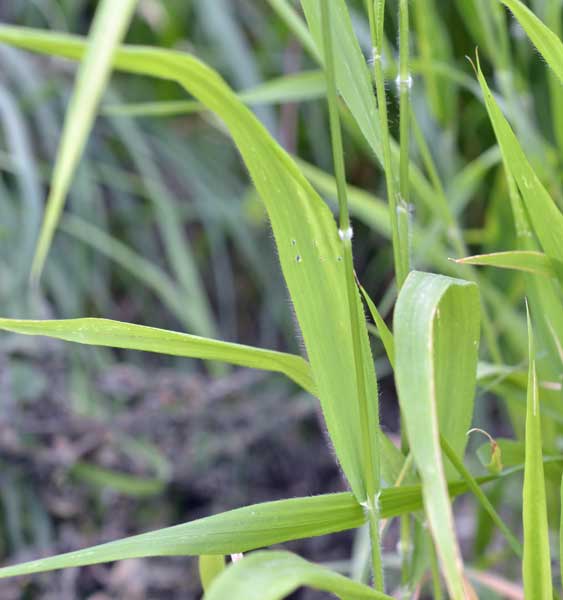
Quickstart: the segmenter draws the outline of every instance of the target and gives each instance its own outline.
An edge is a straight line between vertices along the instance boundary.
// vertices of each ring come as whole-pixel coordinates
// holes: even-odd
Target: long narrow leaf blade
[[[466,434],[471,422],[477,366],[477,350],[479,338],[479,296],[475,284],[446,277],[413,271],[407,279],[399,296],[394,317],[396,379],[401,407],[407,430],[410,445],[422,482],[425,509],[450,593],[453,598],[464,598],[464,582],[461,555],[455,536],[452,511],[446,485],[446,476],[440,449],[440,432],[446,438],[458,456],[463,456],[466,440]]]
[[[315,565],[296,555],[288,552],[259,552],[246,557],[229,568],[216,580],[205,595],[204,600],[275,600],[279,600],[286,597],[300,587],[305,586],[334,595],[339,598],[349,600],[391,600],[391,597],[319,565]]]
[[[117,3],[112,0],[102,0],[97,10],[91,30],[87,50],[77,76],[75,88],[68,109],[54,171],[51,190],[32,268],[33,277],[38,279],[42,270],[77,166],[79,162],[95,119],[97,108],[110,76],[115,51],[123,39],[137,4],[137,0],[123,0]]]
[[[542,448],[541,419],[533,331],[529,314],[528,315],[529,339],[529,365],[526,422],[524,485],[523,490],[523,517],[524,539],[523,575],[525,597],[549,600],[553,597],[548,522]]]
[[[519,0],[499,0],[510,9],[530,39],[563,84],[563,44],[557,35],[552,31],[527,7]]]
[[[534,251],[507,251],[467,257],[454,261],[460,264],[466,264],[482,266],[490,266],[504,269],[515,270],[550,277],[560,277],[563,272],[563,266],[552,259],[543,253]]]
[[[326,92],[326,85],[322,71],[308,71],[276,78],[244,91],[238,94],[239,99],[247,105],[274,104],[289,102],[301,102],[321,98]],[[132,104],[106,105],[102,107],[102,114],[114,116],[143,117],[169,117],[196,113],[206,110],[204,106],[198,102],[187,100],[152,102]]]
[[[201,337],[155,328],[104,319],[87,318],[51,321],[40,321],[0,319],[0,330],[27,335],[39,335],[82,344],[152,352],[190,358],[220,361],[245,367],[283,373],[309,392],[314,393],[314,385],[308,363],[299,356]]]
[[[528,214],[531,224],[544,251],[548,256],[563,263],[563,215],[539,179],[524,153],[520,144],[489,88],[479,64],[477,68],[478,77],[484,96],[486,105],[503,157],[505,165],[518,187]]]
[[[345,493],[306,498],[285,500],[250,506],[176,526],[127,538],[90,548],[0,569],[0,578],[22,575],[125,559],[154,556],[205,555],[224,555],[238,553],[291,540],[317,536],[358,527],[365,521],[362,507],[356,502],[351,494]]]
[[[153,556],[168,556],[225,555],[239,553],[293,540],[308,538],[357,528],[365,523],[366,518],[364,510],[351,493],[341,493],[328,495],[277,501],[249,506],[187,523],[60,555],[45,558],[0,569],[0,578],[36,573],[126,559]],[[383,489],[380,498],[381,518],[386,519],[421,510],[423,505],[421,485]],[[456,482],[449,485],[449,493],[454,497],[467,491],[466,482]],[[485,483],[497,478],[491,476],[479,479],[479,483]]]
[[[342,243],[332,213],[305,178],[295,163],[215,72],[192,56],[172,51],[142,47],[123,47],[115,54],[115,67],[120,70],[177,81],[226,124],[243,158],[269,214],[283,272],[293,303],[311,366],[317,392],[337,457],[356,497],[363,501],[366,495],[364,477],[366,471],[360,437],[359,404],[355,382],[354,356],[350,333]],[[24,48],[79,60],[85,48],[82,38],[0,25],[0,40]],[[374,400],[370,408],[375,412],[378,393],[373,361],[369,358],[364,364],[368,397]],[[360,322],[362,343],[369,357],[369,342],[364,318]],[[361,311],[360,297],[357,293],[354,300]],[[376,450],[376,439],[372,439],[374,454]]]
[[[335,57],[335,74],[339,91],[357,122],[363,134],[381,163],[383,158],[380,138],[379,123],[370,75],[351,22],[350,15],[345,0],[331,0],[329,6],[332,13],[330,21],[333,29],[334,40],[338,40],[338,52]],[[301,0],[301,4],[307,20],[308,25],[317,48],[323,48],[322,40],[323,34],[320,4],[317,0]]]
[[[395,362],[395,347],[393,335],[378,310],[375,304],[365,289],[360,285],[360,290],[368,307],[370,313],[373,319],[380,337],[383,344],[389,361],[392,367],[394,368]]]
[[[562,582],[563,580],[563,475],[561,480],[560,495],[560,516],[559,539],[559,564],[560,576]]]

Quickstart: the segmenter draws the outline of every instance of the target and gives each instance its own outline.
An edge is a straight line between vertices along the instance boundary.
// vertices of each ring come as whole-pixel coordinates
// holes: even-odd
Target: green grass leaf
[[[203,555],[199,557],[198,565],[199,575],[203,590],[206,591],[210,588],[213,581],[226,569],[225,559],[223,555]]]
[[[563,84],[563,44],[557,35],[552,31],[527,7],[519,0],[498,0],[510,9],[530,39]]]
[[[277,551],[278,552],[258,552],[244,558],[231,566],[216,580],[204,597],[205,600],[272,600],[282,599],[303,586],[326,592],[339,598],[347,600],[391,599],[391,597],[341,575],[322,566],[311,563],[293,553]]]
[[[36,280],[40,276],[75,172],[83,152],[95,119],[97,109],[111,73],[114,54],[125,35],[137,4],[137,0],[124,0],[116,4],[111,0],[102,0],[97,9],[90,33],[87,49],[77,75],[75,87],[67,112],[61,140],[53,175],[52,185],[48,200],[44,219],[32,268],[32,275]]]
[[[240,101],[250,106],[266,104],[277,104],[289,102],[301,102],[321,98],[327,93],[323,71],[307,71],[276,78],[239,93],[238,97]],[[143,117],[169,117],[197,113],[204,111],[206,107],[197,101],[183,100],[173,100],[171,101],[119,104],[107,104],[102,107],[101,114],[112,116]]]
[[[354,354],[351,339],[342,243],[332,214],[293,161],[216,73],[192,56],[172,51],[142,47],[122,47],[115,55],[115,69],[176,81],[225,122],[246,164],[255,185],[268,211],[284,276],[291,296],[311,366],[317,392],[336,454],[354,493],[362,501],[366,496],[364,477],[366,472],[361,445],[358,395],[355,380]],[[78,37],[0,25],[0,41],[36,51],[77,60],[81,58],[85,50],[85,42]],[[364,363],[368,398],[374,399],[370,405],[374,417],[378,392],[372,359]],[[360,322],[362,343],[369,357],[369,343],[366,324],[363,317]],[[360,296],[356,294],[357,311],[361,311]],[[376,439],[372,439],[375,453]]]
[[[334,39],[338,41],[338,50],[335,54],[335,74],[338,90],[370,146],[381,164],[383,160],[379,122],[369,71],[354,31],[345,0],[332,0],[329,4],[331,12],[330,22],[333,30]],[[312,36],[317,48],[323,49],[323,34],[320,4],[317,0],[300,0]]]
[[[562,582],[563,580],[563,475],[561,480],[560,497],[560,516],[559,539],[559,560],[560,576]]]
[[[45,558],[0,569],[0,578],[10,577],[126,559],[153,556],[178,556],[219,555],[234,554],[289,541],[324,535],[357,528],[365,523],[366,517],[363,507],[359,505],[351,493],[342,493],[277,501],[248,506],[183,524],[64,554]],[[384,489],[379,497],[381,519],[387,519],[418,511],[423,508],[422,491],[420,484]],[[449,484],[449,493],[453,497],[464,493],[469,489],[464,481],[457,481]],[[487,476],[476,480],[481,484],[496,480],[496,476]]]
[[[27,335],[39,335],[82,344],[143,351],[185,357],[219,361],[246,367],[282,373],[290,378],[307,391],[314,394],[314,386],[309,365],[302,357],[284,353],[215,340],[167,330],[103,319],[87,318],[66,320],[42,321],[0,319],[0,330]]]
[[[541,182],[525,155],[519,142],[490,90],[478,63],[477,74],[483,93],[487,109],[503,156],[504,164],[517,185],[527,212],[528,217],[536,235],[545,253],[550,257],[558,261],[563,262],[563,215]]]
[[[319,50],[312,38],[302,18],[292,4],[290,0],[267,0],[271,7],[276,12],[280,19],[284,21],[286,25],[291,32],[313,59],[320,63],[321,59]]]
[[[206,554],[222,555],[238,553],[291,540],[317,536],[358,527],[364,522],[364,511],[351,494],[345,493],[297,499],[284,500],[249,506],[180,525],[131,537],[90,548],[0,569],[0,578],[36,573],[71,567],[97,564],[110,561],[153,556],[201,555]]]
[[[454,261],[460,264],[468,264],[482,266],[491,266],[504,269],[509,269],[550,277],[559,277],[563,282],[563,264],[560,264],[543,253],[534,251],[507,251],[467,257]]]
[[[440,432],[447,440],[457,456],[463,456],[466,443],[466,433],[470,426],[473,410],[474,390],[476,380],[480,314],[478,289],[475,284],[442,276],[416,272],[412,272],[407,279],[397,301],[394,318],[396,380],[401,407],[410,445],[422,481],[425,508],[451,597],[464,598],[463,565],[455,535],[451,505],[446,486],[446,476],[440,449]]]
[[[524,481],[523,488],[523,518],[524,540],[523,575],[525,597],[544,600],[550,600],[553,596],[548,522],[542,448],[541,419],[533,329],[528,312],[529,344],[529,364],[526,421]]]
[[[389,362],[394,369],[395,361],[395,345],[393,335],[381,315],[375,304],[365,289],[361,286],[359,286],[370,313],[372,317],[386,352]]]

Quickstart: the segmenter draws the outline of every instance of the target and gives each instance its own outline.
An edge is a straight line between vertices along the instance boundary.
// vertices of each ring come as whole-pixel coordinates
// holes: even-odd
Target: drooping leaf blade
[[[523,510],[524,550],[522,571],[526,598],[534,598],[549,600],[553,597],[549,535],[542,447],[541,418],[533,331],[530,317],[528,313],[529,343],[529,365],[526,419],[525,460],[523,494]]]
[[[315,385],[335,451],[353,491],[358,499],[366,499],[363,475],[366,471],[360,439],[357,433],[360,429],[357,392],[355,384],[353,354],[347,306],[342,244],[331,212],[302,174],[294,162],[214,71],[190,55],[166,50],[141,47],[122,47],[115,55],[115,69],[177,81],[225,122],[243,158],[269,214],[283,272],[293,303],[313,373]],[[52,54],[76,60],[83,55],[85,44],[80,37],[49,33],[17,27],[0,26],[0,41],[43,53]],[[372,361],[367,359],[364,365],[368,396],[377,400],[377,383]],[[366,323],[361,319],[362,343],[369,353],[369,345]],[[355,299],[361,311],[359,293]]]
[[[102,0],[97,9],[90,33],[87,50],[77,75],[75,87],[66,115],[62,136],[53,175],[52,185],[48,200],[44,219],[32,268],[33,276],[38,279],[42,270],[77,166],[79,162],[95,119],[97,108],[110,76],[115,51],[125,35],[137,4],[137,0],[124,0],[116,4],[113,0]]]
[[[278,552],[258,552],[246,557],[229,568],[216,580],[204,597],[205,600],[223,600],[227,598],[234,600],[278,600],[286,597],[300,587],[304,586],[329,593],[343,600],[388,600],[392,598],[365,585],[347,578],[322,566],[311,563],[293,553],[276,551]]]
[[[455,535],[451,506],[446,487],[446,476],[440,448],[440,432],[445,437],[458,456],[463,456],[466,440],[466,433],[471,423],[477,366],[477,350],[479,338],[479,295],[475,284],[432,274],[411,272],[400,293],[395,310],[394,321],[396,380],[401,407],[410,445],[422,482],[425,509],[451,597],[464,598],[463,564]]]
[[[0,330],[27,335],[39,335],[82,344],[144,351],[183,357],[220,361],[246,367],[282,373],[311,393],[315,391],[309,364],[301,357],[294,355],[211,339],[155,328],[105,319],[87,318],[65,320],[43,321],[0,319]]]

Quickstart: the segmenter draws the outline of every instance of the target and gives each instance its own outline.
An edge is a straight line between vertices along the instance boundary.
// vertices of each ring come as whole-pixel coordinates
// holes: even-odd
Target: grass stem
[[[392,235],[393,252],[398,290],[400,290],[407,276],[409,270],[408,229],[408,211],[398,201],[396,178],[393,165],[388,119],[387,102],[383,65],[383,51],[385,0],[374,0],[374,2],[368,2],[368,12],[373,50],[373,66],[383,151],[383,166],[385,174],[389,206]],[[401,154],[404,160],[404,149],[401,149]]]

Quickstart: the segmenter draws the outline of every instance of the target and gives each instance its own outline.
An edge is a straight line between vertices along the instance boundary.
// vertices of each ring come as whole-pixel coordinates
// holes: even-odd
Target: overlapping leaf
[[[224,555],[244,552],[283,542],[323,535],[356,528],[363,524],[366,519],[363,507],[359,505],[351,493],[343,493],[312,497],[284,500],[253,505],[187,523],[60,555],[41,559],[0,569],[0,578],[36,573],[126,559],[152,556],[201,555]],[[421,510],[423,505],[421,485],[411,485],[383,490],[380,497],[381,518],[386,519]],[[449,492],[452,497],[467,492],[467,485],[463,482],[456,482],[449,485]],[[496,477],[479,478],[479,483],[486,483]]]
[[[479,334],[479,295],[475,284],[442,276],[412,272],[407,279],[400,293],[395,311],[394,324],[396,379],[400,402],[410,445],[422,482],[425,508],[451,597],[464,598],[463,565],[454,530],[451,506],[446,487],[446,476],[440,448],[440,433],[445,437],[457,456],[463,456],[466,440],[466,433],[470,426],[473,410],[474,390],[476,378]]]

